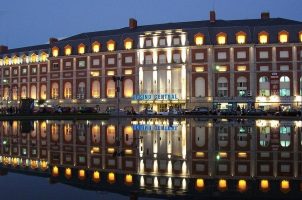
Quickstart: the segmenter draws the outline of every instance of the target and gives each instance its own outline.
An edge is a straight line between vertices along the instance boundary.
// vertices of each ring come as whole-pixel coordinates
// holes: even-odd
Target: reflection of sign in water
[[[279,90],[280,86],[279,77],[278,73],[274,73],[276,72],[272,73],[271,74],[270,81],[271,95],[279,95]]]
[[[164,125],[133,125],[133,130],[136,131],[162,131],[160,130],[165,131],[175,131],[177,130],[177,126],[175,125],[170,126]]]
[[[144,101],[153,100],[178,100],[178,99],[176,94],[135,94],[137,95],[133,95],[132,99],[135,100],[146,100]]]

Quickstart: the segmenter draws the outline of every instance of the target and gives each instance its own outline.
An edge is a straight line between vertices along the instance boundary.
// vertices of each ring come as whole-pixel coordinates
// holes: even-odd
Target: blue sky
[[[128,25],[128,20],[131,16],[137,19],[139,25],[153,24],[169,22],[191,21],[208,19],[209,11],[213,9],[213,0],[111,0],[30,0],[1,0],[0,13],[0,44],[5,44],[13,48],[46,43],[49,37],[54,37],[61,38],[83,32],[120,28]],[[301,8],[302,0],[215,0],[215,8],[218,19],[236,19],[259,18],[261,11],[269,11],[272,17],[283,17],[302,21]]]

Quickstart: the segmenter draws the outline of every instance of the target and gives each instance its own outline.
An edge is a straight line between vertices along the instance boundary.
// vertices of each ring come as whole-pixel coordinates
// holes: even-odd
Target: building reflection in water
[[[281,195],[294,195],[302,189],[301,177],[302,173],[301,157],[302,153],[302,121],[262,120],[250,121],[246,120],[234,121],[225,120],[203,121],[192,119],[182,120],[160,119],[140,119],[136,120],[126,119],[122,121],[119,128],[113,119],[106,121],[10,121],[2,121],[0,130],[1,138],[1,174],[11,171],[49,177],[54,181],[86,188],[110,190],[126,194],[130,191],[137,190],[142,194],[159,195],[210,195],[214,193],[223,194],[251,194],[258,190],[258,195]]]

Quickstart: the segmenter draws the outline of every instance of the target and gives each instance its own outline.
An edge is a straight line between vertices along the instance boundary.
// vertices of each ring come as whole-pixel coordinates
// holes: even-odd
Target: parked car
[[[91,107],[83,107],[79,109],[78,112],[81,113],[97,113],[97,110],[95,108]]]
[[[126,111],[122,109],[116,110],[118,109],[111,109],[109,113],[107,114],[112,115],[117,115],[124,116],[128,114],[127,111]]]
[[[195,107],[194,109],[186,113],[186,114],[193,115],[208,115],[209,113],[209,108],[205,107]]]
[[[165,111],[156,113],[159,115],[169,116],[167,115],[176,115],[181,114],[181,111],[174,108],[173,109],[169,109]]]
[[[140,114],[147,115],[154,115],[158,113],[156,112],[151,109],[145,109],[141,111]]]
[[[271,108],[267,110],[266,109],[266,113],[269,115],[276,115],[277,112],[278,114],[279,110],[278,108]]]
[[[229,116],[233,115],[237,115],[237,112],[235,110],[229,109],[222,109],[219,111],[219,115]]]
[[[266,112],[260,109],[251,109],[247,111],[246,115],[251,116],[265,116],[268,114]]]

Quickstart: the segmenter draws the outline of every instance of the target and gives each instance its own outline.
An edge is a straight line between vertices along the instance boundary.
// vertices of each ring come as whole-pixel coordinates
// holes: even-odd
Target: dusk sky
[[[0,10],[0,44],[4,44],[9,46],[9,48],[14,48],[46,43],[49,37],[54,37],[61,38],[84,32],[112,29],[128,26],[128,20],[131,16],[137,19],[139,25],[156,24],[160,23],[203,20],[208,19],[209,11],[213,9],[213,0],[113,0],[86,0],[82,1],[68,0],[2,0]],[[301,0],[216,0],[215,7],[217,18],[222,19],[236,19],[259,18],[262,11],[269,11],[272,17],[282,17],[302,21],[301,8]]]

